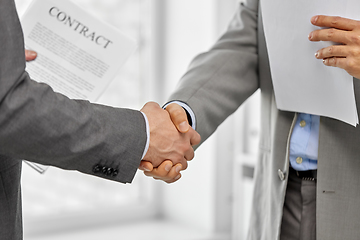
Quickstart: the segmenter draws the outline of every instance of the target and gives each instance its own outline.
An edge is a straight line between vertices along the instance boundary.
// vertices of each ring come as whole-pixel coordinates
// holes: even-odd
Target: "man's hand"
[[[161,180],[167,183],[171,183],[175,182],[181,178],[181,174],[180,171],[182,170],[182,166],[180,163],[175,165],[169,160],[165,160],[161,165],[156,168],[153,168],[152,164],[149,162],[145,161],[141,161],[141,163],[139,169],[144,171],[144,174],[147,176],[152,177],[157,180]]]
[[[38,54],[34,51],[25,49],[25,57],[26,61],[32,61],[36,59],[37,55]]]
[[[157,103],[151,102],[146,104],[145,104],[141,111],[146,114],[149,122],[150,130],[150,141],[149,148],[143,160],[150,162],[153,167],[157,167],[165,160],[170,160],[175,165],[181,162],[182,170],[187,169],[187,161],[193,159],[194,155],[194,151],[191,146],[200,143],[200,135],[196,131],[191,128],[185,133],[180,133],[174,125],[171,120],[169,113],[161,108]]]
[[[333,45],[319,50],[315,55],[316,58],[323,59],[324,64],[327,66],[339,67],[347,71],[351,75],[356,78],[360,79],[360,21],[353,20],[345,18],[330,16],[319,15],[311,18],[311,22],[313,25],[326,28],[314,31],[309,34],[309,41],[330,41],[342,44],[340,45]]]
[[[184,169],[181,164],[173,165],[171,161],[167,160],[160,164],[156,169],[150,162],[146,161],[142,161],[138,169],[143,170],[145,175],[153,178],[159,180],[161,180],[167,183],[173,183],[181,178],[181,174],[180,171]],[[167,106],[166,110],[169,112],[171,120],[178,130],[184,134],[188,132],[193,130],[189,125],[187,118],[187,115],[184,109],[179,105],[174,103]],[[196,132],[196,137],[192,139],[191,145],[195,145],[199,144],[201,137]]]

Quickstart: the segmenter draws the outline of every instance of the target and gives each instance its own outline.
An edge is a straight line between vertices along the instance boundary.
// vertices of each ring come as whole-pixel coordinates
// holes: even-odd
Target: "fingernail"
[[[165,167],[166,172],[167,171],[171,171],[169,170],[173,167],[172,166],[171,164],[167,164]]]
[[[318,59],[319,54],[317,51],[315,54],[316,59],[317,57]]]
[[[180,174],[178,175],[174,178],[174,180],[178,180],[181,176]]]
[[[311,19],[312,24],[313,23],[316,23],[318,19],[318,16],[313,16]]]
[[[32,57],[38,56],[37,55],[37,53],[31,50],[28,50],[27,54]]]
[[[311,40],[313,36],[313,35],[312,31],[308,36],[308,39]]]
[[[178,174],[179,173],[181,169],[181,166],[177,166],[175,170]]]
[[[181,132],[187,132],[189,128],[189,124],[185,121],[179,124],[179,128]]]

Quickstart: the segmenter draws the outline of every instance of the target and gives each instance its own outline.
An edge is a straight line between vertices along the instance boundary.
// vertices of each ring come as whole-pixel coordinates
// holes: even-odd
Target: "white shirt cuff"
[[[149,148],[150,138],[150,131],[148,119],[145,113],[141,112],[143,115],[145,120],[146,126],[147,139],[144,151],[141,159],[143,159],[145,156]]]
[[[185,109],[189,114],[192,121],[192,126],[191,126],[195,131],[196,129],[196,120],[195,115],[191,108],[186,103],[179,101],[175,101],[177,100],[169,102],[163,106],[164,110],[169,104],[174,103],[175,103],[179,105]]]

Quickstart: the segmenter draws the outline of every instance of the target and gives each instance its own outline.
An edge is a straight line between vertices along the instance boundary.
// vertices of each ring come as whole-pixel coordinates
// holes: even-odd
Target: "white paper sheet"
[[[337,68],[325,66],[321,60],[315,58],[314,54],[320,49],[333,44],[329,42],[309,42],[308,37],[310,32],[319,28],[312,25],[310,21],[311,17],[315,15],[325,15],[340,16],[355,19],[359,18],[360,0],[300,0],[261,0],[261,8],[273,82],[277,107],[282,110],[307,113],[330,117],[343,121],[354,126],[358,123],[358,116],[357,112],[353,86],[353,78],[344,70]]]
[[[97,100],[115,76],[121,67],[134,51],[136,47],[135,41],[124,35],[120,31],[89,14],[69,0],[34,0],[29,7],[21,19],[24,35],[26,48],[35,50],[38,54],[36,61],[28,63],[26,69],[33,80],[46,83],[52,87],[54,91],[61,93],[73,99],[85,99],[93,102]],[[29,165],[37,171],[43,174],[48,167],[43,165],[25,161]]]
[[[24,15],[21,20],[24,33],[26,47],[34,50],[38,52],[38,58],[33,62],[27,63],[27,70],[32,78],[37,81],[49,84],[54,90],[72,98],[96,101],[109,84],[121,67],[136,48],[136,43],[131,39],[123,34],[117,29],[103,22],[86,12],[81,8],[68,0],[34,0]]]

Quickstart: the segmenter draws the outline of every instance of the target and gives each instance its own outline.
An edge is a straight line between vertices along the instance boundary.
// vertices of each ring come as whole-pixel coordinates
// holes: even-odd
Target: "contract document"
[[[98,19],[85,11],[80,7],[68,0],[34,0],[21,18],[26,48],[31,49],[37,52],[38,56],[36,60],[28,63],[26,69],[32,79],[36,81],[45,83],[51,86],[54,91],[61,93],[73,99],[85,99],[92,102],[97,100],[113,79],[121,67],[130,56],[136,50],[136,45],[135,41],[121,33],[118,29]],[[41,165],[34,165],[30,163],[35,169],[41,172]]]
[[[360,14],[356,13],[360,6],[360,0],[345,0],[341,1],[335,0],[304,0],[300,1],[296,0],[261,0],[261,7],[266,41],[269,57],[272,78],[277,106],[281,110],[308,113],[334,118],[355,126],[358,124],[358,116],[356,106],[353,84],[353,77],[348,74],[345,70],[338,68],[325,66],[321,60],[315,58],[314,54],[319,50],[325,47],[335,44],[330,42],[309,42],[308,37],[309,33],[319,28],[311,24],[310,20],[312,16],[319,15],[325,15],[338,16],[356,19],[360,19]]]

